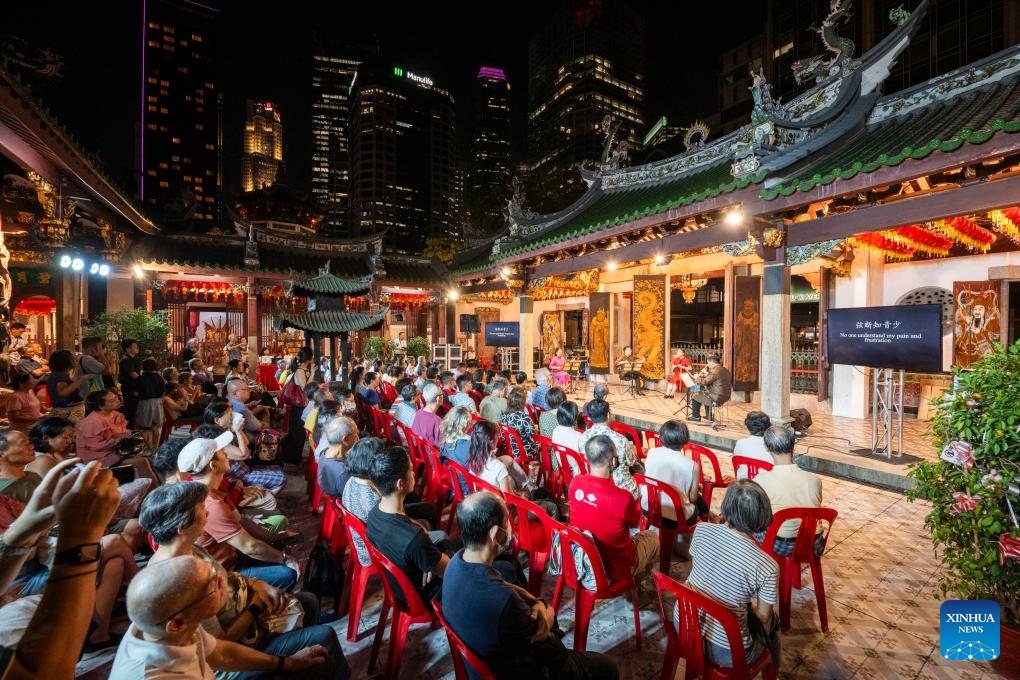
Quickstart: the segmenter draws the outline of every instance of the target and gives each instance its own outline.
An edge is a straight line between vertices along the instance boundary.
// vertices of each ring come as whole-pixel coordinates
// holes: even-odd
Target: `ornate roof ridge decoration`
[[[370,274],[353,279],[343,278],[335,275],[330,271],[331,261],[327,260],[324,266],[320,267],[316,275],[303,277],[295,275],[293,271],[291,273],[292,279],[285,284],[284,288],[286,297],[299,296],[322,295],[330,296],[364,294],[371,290],[374,275]]]
[[[369,236],[350,239],[318,236],[311,240],[307,237],[293,237],[273,232],[267,228],[246,223],[245,231],[253,234],[258,244],[273,245],[317,252],[351,252],[366,253],[377,256],[381,254],[384,233]]]
[[[70,154],[71,158],[67,158],[34,131],[23,123],[16,115],[16,107],[8,111],[4,100],[9,98],[0,92],[0,126],[6,123],[15,134],[34,147],[33,140],[45,145],[50,159],[56,161],[82,185],[82,190],[89,191],[98,198],[111,210],[117,213],[141,232],[156,235],[162,231],[143,211],[142,207],[125,190],[120,187],[105,173],[98,168],[96,155],[86,150],[79,141],[30,90],[22,81],[20,75],[0,67],[0,89],[8,92],[12,103],[17,102],[21,108],[27,110],[45,127],[47,132],[55,136]],[[93,177],[87,179],[82,177],[81,168],[75,166],[80,163]],[[34,139],[24,138],[25,133]]]
[[[880,100],[867,120],[867,124],[871,125],[895,116],[904,115],[951,98],[961,96],[971,91],[997,83],[1007,77],[1020,73],[1020,46],[1015,45],[975,64],[969,65],[932,79],[921,85],[885,97]]]

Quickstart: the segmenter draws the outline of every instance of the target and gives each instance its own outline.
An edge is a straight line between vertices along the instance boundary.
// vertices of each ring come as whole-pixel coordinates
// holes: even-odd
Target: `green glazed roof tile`
[[[867,126],[850,142],[798,177],[759,192],[762,198],[769,200],[830,184],[838,179],[849,179],[862,172],[870,173],[884,166],[897,166],[907,158],[922,159],[937,151],[952,153],[965,144],[983,144],[997,134],[1020,132],[1020,78],[1014,75],[998,82],[952,97],[937,100],[925,107],[889,117]]]
[[[343,332],[351,332],[378,328],[384,322],[388,311],[388,307],[382,307],[371,314],[367,313],[350,311],[326,310],[291,314],[283,313],[279,316],[278,325],[281,329],[290,327],[313,333],[324,334],[333,334]]]

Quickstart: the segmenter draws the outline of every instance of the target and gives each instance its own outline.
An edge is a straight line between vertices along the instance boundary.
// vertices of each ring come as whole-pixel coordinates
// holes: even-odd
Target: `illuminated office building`
[[[350,128],[352,236],[385,233],[384,244],[387,251],[417,254],[422,252],[429,237],[451,238],[456,234],[455,223],[460,211],[460,196],[458,192],[455,113],[453,100],[449,92],[435,85],[430,77],[390,63],[372,62],[359,67],[352,95]]]
[[[279,110],[270,102],[247,100],[246,105],[246,115],[242,159],[242,192],[248,192],[271,186],[275,180],[283,159],[283,129]]]
[[[216,218],[221,182],[219,167],[218,44],[219,10],[183,0],[143,0],[142,67],[140,131],[137,159],[140,178],[138,197],[145,208],[173,229],[211,225]]]
[[[571,182],[569,187],[558,180],[546,183],[546,192],[567,197],[579,195],[584,185],[572,169],[581,161],[597,161],[602,157],[604,138],[602,120],[608,114],[620,123],[618,140],[627,142],[631,150],[637,149],[646,130],[644,121],[645,27],[643,16],[619,0],[570,0],[557,10],[529,41],[528,64],[529,89],[528,158],[532,171]],[[544,203],[542,197],[529,195],[542,208],[556,207]]]
[[[511,173],[510,146],[510,86],[502,69],[491,67],[482,67],[479,71],[476,82],[475,123],[468,203],[470,207],[473,225],[483,233],[488,233],[503,227],[502,210],[510,193]]]

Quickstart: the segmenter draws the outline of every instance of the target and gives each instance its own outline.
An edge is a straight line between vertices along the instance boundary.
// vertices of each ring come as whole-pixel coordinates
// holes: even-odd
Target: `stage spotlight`
[[[65,269],[70,267],[72,262],[72,258],[68,255],[61,255],[59,262],[60,267]]]
[[[84,260],[78,257],[74,257],[71,263],[71,269],[74,271],[80,271],[84,268],[85,264]]]
[[[727,212],[725,219],[725,223],[730,226],[739,226],[743,221],[744,217],[741,208],[733,208]]]
[[[89,273],[92,274],[97,274],[99,271],[99,267],[100,267],[99,263],[95,262],[93,262],[90,266]]]
[[[104,263],[99,266],[98,272],[100,276],[107,277],[110,273],[110,266]]]

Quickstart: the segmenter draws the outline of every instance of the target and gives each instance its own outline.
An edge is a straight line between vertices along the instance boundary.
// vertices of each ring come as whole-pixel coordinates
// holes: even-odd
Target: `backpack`
[[[328,623],[337,619],[336,612],[339,608],[345,577],[345,570],[338,562],[331,549],[329,543],[326,539],[320,539],[309,555],[302,590],[314,593],[320,597],[327,596],[333,599],[333,610],[332,617],[328,619],[320,619],[319,623]]]
[[[586,553],[577,544],[572,544],[571,549],[578,581],[583,588],[594,591],[597,585],[592,565]],[[562,573],[560,535],[557,531],[553,535],[550,548],[549,557],[546,563],[546,570],[550,575],[558,576]],[[590,539],[594,539],[592,532],[587,531],[581,532]]]

